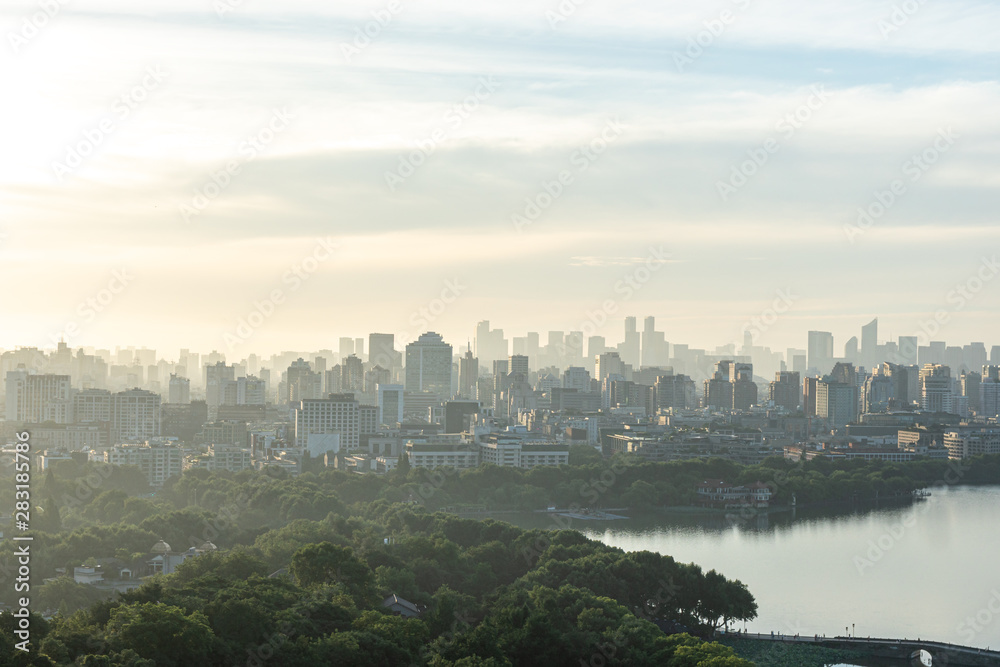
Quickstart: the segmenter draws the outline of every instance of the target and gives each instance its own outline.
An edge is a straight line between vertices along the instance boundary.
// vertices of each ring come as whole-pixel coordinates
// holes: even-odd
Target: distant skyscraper
[[[853,364],[862,363],[860,358],[859,347],[859,343],[857,337],[851,337],[845,345],[844,358],[849,362]]]
[[[527,356],[517,355],[512,355],[509,360],[509,372],[513,374],[523,374],[524,378],[522,379],[526,380],[529,374],[529,362]]]
[[[235,368],[226,364],[224,361],[219,361],[211,365],[205,366],[206,402],[208,406],[211,418],[214,418],[217,407],[222,404],[222,393],[226,382],[235,380]]]
[[[168,402],[172,404],[190,404],[190,380],[171,373],[170,377],[168,391]]]
[[[483,364],[489,364],[498,359],[505,359],[509,356],[508,343],[501,329],[490,330],[490,321],[485,320],[478,323],[476,328],[475,349],[475,355]]]
[[[294,404],[306,399],[320,399],[322,394],[322,380],[319,374],[312,371],[310,364],[300,357],[288,367],[286,374],[286,392],[283,398],[289,403]]]
[[[478,359],[474,357],[470,349],[460,360],[459,385],[459,398],[469,400],[474,400],[478,399],[478,388],[479,366]]]
[[[810,331],[808,334],[808,364],[809,368],[814,369],[822,375],[830,371],[833,361],[833,353],[834,343],[833,336],[830,332]]]
[[[394,347],[394,334],[371,333],[369,336],[368,346],[369,362],[374,365],[378,365],[388,369],[393,372],[402,367],[402,357],[401,353],[397,352]]]
[[[790,412],[796,412],[799,408],[801,396],[801,386],[799,373],[795,372],[784,371],[776,373],[775,381],[771,382],[769,388],[769,400],[773,401],[776,406],[781,406],[785,408]]]
[[[641,335],[637,330],[636,317],[632,316],[625,317],[624,335],[624,339],[618,347],[618,351],[624,363],[631,365],[634,369],[641,366]]]
[[[919,345],[917,336],[900,336],[898,339],[898,353],[899,359],[898,363],[901,365],[916,365],[918,362]]]
[[[407,392],[429,392],[435,394],[439,400],[446,400],[452,396],[452,374],[453,352],[452,346],[444,342],[441,336],[434,332],[427,332],[406,347],[405,386]]]
[[[341,364],[342,370],[341,392],[364,392],[364,366],[362,360],[354,353],[343,359]]]
[[[876,318],[862,328],[861,351],[860,363],[868,368],[871,368],[882,361],[878,356],[878,319]]]

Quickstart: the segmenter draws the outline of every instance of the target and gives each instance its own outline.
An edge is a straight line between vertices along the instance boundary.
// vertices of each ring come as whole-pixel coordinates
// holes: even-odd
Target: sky
[[[808,329],[834,331],[837,350],[872,317],[880,317],[880,339],[913,334],[957,344],[998,344],[1000,158],[1000,5],[992,2],[879,2],[568,0],[469,3],[447,0],[320,3],[297,0],[14,1],[0,4],[0,218],[0,346],[147,346],[171,359],[179,348],[223,351],[230,360],[282,350],[337,349],[337,338],[385,331],[405,340],[434,329],[458,347],[484,318],[508,334],[582,329],[618,342],[624,315],[655,316],[668,341],[706,348],[737,341],[749,327],[758,346],[805,348]]]

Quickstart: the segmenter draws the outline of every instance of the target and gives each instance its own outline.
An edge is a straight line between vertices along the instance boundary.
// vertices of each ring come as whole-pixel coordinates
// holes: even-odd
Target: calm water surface
[[[983,648],[1000,648],[1000,486],[936,489],[929,500],[903,506],[840,510],[839,516],[830,511],[804,511],[753,517],[734,525],[721,517],[646,514],[615,521],[572,520],[568,526],[605,543],[630,551],[647,550],[669,555],[682,562],[694,562],[746,583],[759,605],[759,618],[745,626],[748,631],[838,635],[850,627],[858,637],[925,638]],[[497,517],[525,527],[557,528],[549,515],[519,514]]]

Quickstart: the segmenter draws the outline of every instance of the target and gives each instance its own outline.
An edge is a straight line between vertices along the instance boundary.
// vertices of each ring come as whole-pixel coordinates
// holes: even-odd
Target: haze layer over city
[[[509,2],[238,0],[12,0],[0,6],[0,88],[10,93],[0,113],[0,471],[0,666],[103,667],[386,665],[398,666],[915,667],[1000,665],[1000,529],[1000,257],[1000,113],[1000,5],[994,2],[726,0],[513,0]]]

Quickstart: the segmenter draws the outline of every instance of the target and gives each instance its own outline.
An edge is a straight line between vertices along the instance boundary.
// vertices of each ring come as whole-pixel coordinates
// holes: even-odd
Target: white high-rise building
[[[359,447],[361,429],[359,403],[350,394],[333,394],[327,399],[303,399],[293,411],[295,430],[295,442],[297,447],[304,447],[308,442],[308,435],[339,434],[341,450],[354,451]]]
[[[953,413],[953,394],[951,373],[948,366],[929,364],[925,364],[920,372],[922,410],[933,412]]]
[[[113,394],[111,398],[111,425],[112,437],[115,443],[134,442],[143,442],[160,435],[161,415],[161,398],[159,394],[141,389],[133,389]]]
[[[60,424],[72,423],[71,379],[69,375],[31,374],[24,370],[17,370],[6,373],[6,417],[9,422],[32,423],[41,423],[50,421]]]
[[[76,393],[73,398],[73,419],[76,424],[111,422],[111,392],[103,389],[86,389]]]

